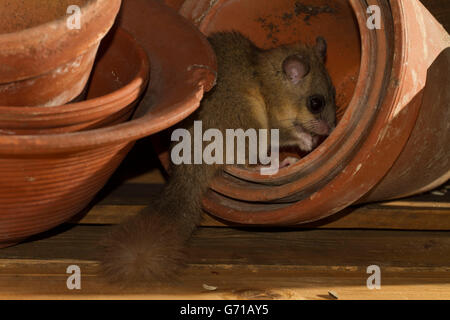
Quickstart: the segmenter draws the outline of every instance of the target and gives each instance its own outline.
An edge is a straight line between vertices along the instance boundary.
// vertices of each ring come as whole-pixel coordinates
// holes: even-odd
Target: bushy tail
[[[102,244],[105,248],[102,259],[102,266],[105,274],[111,281],[125,281],[129,282],[148,281],[158,281],[170,279],[177,269],[182,266],[185,259],[184,246],[190,235],[186,233],[178,232],[178,227],[169,221],[165,221],[160,215],[152,214],[140,214],[114,230],[103,240]]]
[[[165,281],[173,279],[178,269],[183,266],[186,260],[186,244],[199,222],[201,217],[201,199],[217,169],[203,166],[192,165],[177,169],[172,172],[171,179],[158,199],[143,212],[113,230],[101,243],[103,250],[101,257],[102,270],[111,281],[124,283]]]

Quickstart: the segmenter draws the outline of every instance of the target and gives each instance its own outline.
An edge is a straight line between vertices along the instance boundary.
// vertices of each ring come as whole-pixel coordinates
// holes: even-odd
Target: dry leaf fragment
[[[217,290],[218,287],[212,286],[206,285],[208,284],[203,284],[203,288],[206,290],[210,291],[214,291]]]
[[[328,291],[328,294],[335,299],[339,299],[339,298],[336,292],[332,291]]]

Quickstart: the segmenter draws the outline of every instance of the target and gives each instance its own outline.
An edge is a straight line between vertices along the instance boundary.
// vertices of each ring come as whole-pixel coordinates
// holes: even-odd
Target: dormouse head
[[[260,61],[262,68],[263,88],[266,98],[270,127],[280,129],[280,145],[296,145],[305,151],[311,151],[318,143],[320,136],[328,136],[335,127],[336,110],[335,101],[335,90],[324,64],[327,52],[327,44],[324,38],[318,37],[314,47],[310,47],[300,44],[295,44],[278,48],[263,52]]]

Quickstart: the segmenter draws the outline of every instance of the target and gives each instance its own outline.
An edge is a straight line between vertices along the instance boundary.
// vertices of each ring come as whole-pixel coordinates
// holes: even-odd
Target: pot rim
[[[152,77],[146,96],[136,111],[133,119],[125,123],[97,129],[71,133],[45,135],[0,136],[0,155],[9,156],[41,156],[45,153],[49,154],[60,153],[73,153],[96,148],[102,146],[134,141],[165,129],[181,121],[197,109],[204,92],[210,90],[215,82],[216,61],[212,49],[197,29],[190,23],[181,18],[178,14],[168,7],[155,1],[140,1],[138,5],[147,13],[153,15],[158,15],[159,20],[145,21],[139,24],[130,17],[127,22],[121,22],[124,29],[132,34],[147,32],[148,28],[173,32],[179,38],[191,38],[197,41],[182,43],[173,50],[176,54],[196,49],[200,43],[204,52],[201,61],[196,57],[182,63],[174,63],[167,59],[167,52],[162,51],[162,42],[152,48],[150,61],[156,65],[155,70],[171,70],[179,76],[175,79],[165,79],[165,75],[162,71],[158,77]],[[159,39],[168,43],[172,41],[170,36],[166,36]],[[175,97],[167,93],[176,91],[182,94]],[[168,24],[171,28],[167,29]]]
[[[95,104],[91,109],[87,108],[79,111],[75,109],[65,112],[50,114],[35,113],[29,114],[14,114],[0,119],[0,125],[17,125],[25,127],[29,127],[29,125],[47,122],[61,121],[70,123],[74,118],[80,118],[80,116],[88,116],[93,114],[102,113],[106,111],[113,111],[117,109],[117,103],[128,99],[128,97],[140,92],[141,81],[137,81],[137,79],[133,79],[127,86],[136,82],[134,86],[134,90],[130,91],[129,94],[123,94],[117,99],[113,100],[109,99],[101,104]],[[145,73],[143,77],[140,73],[141,79],[145,79]],[[62,107],[66,105],[56,106],[57,107]],[[99,98],[97,97],[91,100]],[[142,71],[143,66],[141,66]]]
[[[69,126],[74,126],[93,121],[100,120],[104,117],[108,116],[112,116],[121,111],[127,108],[137,100],[142,92],[142,85],[134,89],[132,93],[108,104],[92,109],[80,114],[70,114],[69,116],[59,115],[50,118],[20,119],[14,119],[0,120],[0,127],[11,130],[26,130],[33,129],[31,130],[60,129]]]

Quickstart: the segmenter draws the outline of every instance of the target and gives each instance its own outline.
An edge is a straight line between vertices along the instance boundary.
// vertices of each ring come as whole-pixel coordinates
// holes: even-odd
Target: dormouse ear
[[[288,79],[294,84],[297,84],[307,76],[310,71],[310,67],[308,62],[302,57],[298,55],[292,55],[285,59],[283,63],[283,70]]]
[[[315,49],[317,53],[322,59],[323,60],[325,60],[327,53],[327,44],[326,40],[322,37],[317,37],[316,40],[316,44]]]

